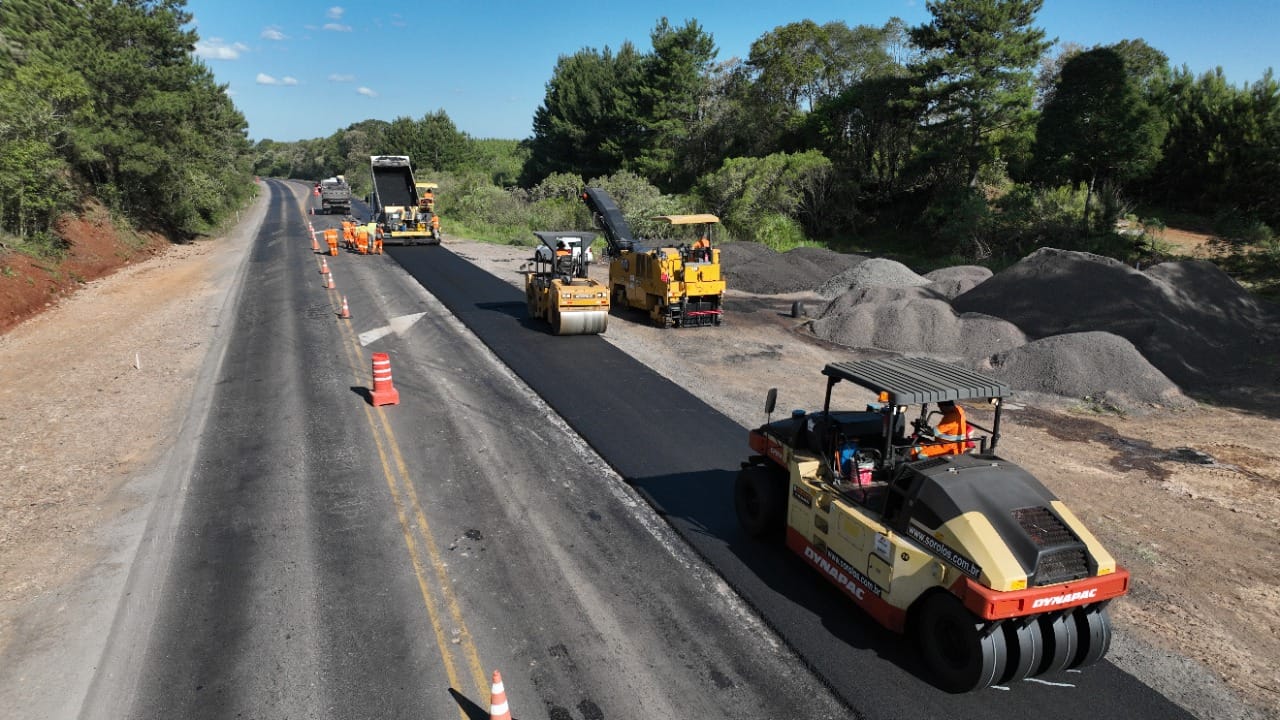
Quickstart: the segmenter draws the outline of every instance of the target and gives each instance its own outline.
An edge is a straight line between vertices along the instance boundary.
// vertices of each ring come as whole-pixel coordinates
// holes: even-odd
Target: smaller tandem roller
[[[830,363],[822,371],[827,378],[826,399],[822,411],[795,410],[790,418],[767,423],[748,434],[753,454],[740,470],[735,486],[735,508],[743,529],[751,536],[785,538],[785,544],[881,624],[894,631],[912,633],[938,687],[959,693],[1094,664],[1107,653],[1112,635],[1106,604],[1129,590],[1130,577],[1078,518],[1030,473],[996,454],[1005,386],[982,374],[923,357]],[[845,381],[874,392],[877,400],[856,411],[832,410],[832,390]],[[957,401],[990,402],[995,411],[989,430],[967,422]],[[773,388],[766,399],[766,413],[772,413],[777,395]],[[907,423],[913,406],[920,412]]]
[[[596,237],[594,233],[534,231],[542,244],[537,250],[531,263],[533,269],[525,274],[525,286],[528,316],[542,319],[549,323],[554,335],[581,335],[598,334],[606,331],[610,308],[608,288],[600,282],[587,277],[587,267],[591,259],[590,246]]]

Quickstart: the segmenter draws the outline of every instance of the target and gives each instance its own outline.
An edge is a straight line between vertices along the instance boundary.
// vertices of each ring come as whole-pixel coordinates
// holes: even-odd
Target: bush
[[[1230,209],[1217,213],[1213,220],[1214,233],[1231,244],[1261,246],[1275,238],[1271,228],[1256,217],[1243,213],[1236,209]]]
[[[1024,184],[1017,184],[994,204],[996,212],[990,217],[990,238],[992,253],[997,256],[1022,257],[1039,247],[1053,247],[1063,249],[1083,249],[1084,237],[1081,226],[1087,192],[1083,186],[1065,185],[1047,188],[1039,188]]]
[[[990,241],[988,237],[991,223],[991,213],[983,193],[975,188],[962,187],[944,192],[926,207],[919,220],[919,225],[931,239],[928,250],[936,254],[953,254],[981,259],[990,254]]]
[[[534,201],[556,198],[580,202],[579,196],[584,186],[584,182],[580,176],[570,173],[554,173],[544,179],[528,192],[529,198]]]
[[[759,240],[757,233],[767,228],[771,231],[779,227],[771,217],[780,215],[795,221],[798,229],[802,219],[814,226],[823,224],[823,201],[832,179],[832,164],[824,155],[815,150],[797,154],[777,153],[762,158],[740,157],[726,160],[718,170],[701,177],[695,191],[706,206],[706,210],[719,215],[729,236],[744,240]]]
[[[801,246],[815,246],[819,244],[807,240],[799,223],[795,220],[780,213],[770,213],[761,217],[758,223],[754,228],[754,239],[778,252],[783,252]]]

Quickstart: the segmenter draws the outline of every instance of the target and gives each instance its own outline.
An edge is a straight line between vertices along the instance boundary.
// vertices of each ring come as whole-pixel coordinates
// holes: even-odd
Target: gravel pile
[[[727,268],[739,266],[767,254],[777,255],[777,253],[766,246],[759,243],[746,241],[731,241],[716,245],[720,249],[721,265]]]
[[[720,245],[722,270],[729,289],[758,294],[781,294],[811,291],[834,274],[845,270],[866,260],[861,256],[839,253],[822,248],[804,247],[796,248],[785,253],[779,253],[759,243],[747,242],[731,242]]]
[[[908,354],[925,354],[956,359],[983,358],[1022,345],[1027,339],[1016,326],[1000,319],[977,313],[957,314],[945,300],[916,297],[882,302],[865,302],[852,305],[841,311],[828,313],[812,321],[811,328],[816,336],[844,346],[879,349]]]
[[[992,372],[1016,390],[1088,399],[1123,409],[1145,406],[1186,407],[1194,404],[1182,394],[1178,387],[1148,361],[1130,341],[1108,332],[1084,332],[1062,334],[1035,340],[992,357],[989,363]]]
[[[930,280],[919,275],[903,264],[895,261],[881,258],[871,258],[833,275],[816,287],[818,294],[827,298],[835,298],[849,291],[870,287],[887,286],[891,287],[920,286],[929,284]]]
[[[1096,331],[1114,334],[1129,340],[1148,362],[1185,389],[1214,386],[1261,354],[1274,354],[1280,346],[1275,329],[1280,326],[1280,315],[1275,306],[1252,297],[1214,265],[1201,261],[1164,262],[1143,272],[1106,257],[1046,248],[1039,250],[952,301],[956,311],[988,314],[1013,322],[1031,338]],[[1109,387],[1120,387],[1132,371],[1120,368],[1102,368],[1106,373],[1099,380]],[[1075,348],[1075,353],[1101,353],[1101,349]]]
[[[938,295],[948,299],[952,299],[972,289],[993,276],[991,269],[980,266],[966,265],[937,269],[922,276],[930,282],[927,287]]]

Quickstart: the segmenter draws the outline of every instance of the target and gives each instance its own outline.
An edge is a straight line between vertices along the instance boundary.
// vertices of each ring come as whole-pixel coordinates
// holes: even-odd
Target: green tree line
[[[585,48],[560,56],[533,119],[533,136],[523,141],[474,140],[457,131],[442,110],[417,120],[365,121],[317,141],[258,144],[258,171],[314,178],[341,172],[366,185],[368,154],[411,154],[417,167],[447,179],[440,207],[469,228],[497,233],[547,222],[582,222],[566,189],[586,183],[613,185],[629,218],[639,222],[650,209],[716,212],[732,237],[784,247],[813,240],[850,248],[870,239],[907,254],[997,262],[1021,256],[1040,244],[1118,254],[1136,251],[1118,224],[1158,226],[1157,215],[1206,217],[1224,237],[1272,244],[1280,213],[1280,197],[1270,190],[1280,182],[1280,89],[1271,73],[1244,87],[1228,84],[1220,70],[1196,76],[1139,38],[1091,48],[1055,43],[1035,23],[1043,0],[932,0],[929,21],[913,27],[894,17],[879,26],[801,21],[769,29],[754,42],[747,57],[720,61],[712,33],[693,19],[676,26],[663,17],[650,32],[649,47]]]
[[[117,215],[136,225],[186,235],[206,231],[253,192],[247,124],[207,67],[192,54],[197,39],[183,0],[5,0],[0,5],[0,232],[29,243],[50,242],[53,225],[60,215],[76,211],[87,196],[96,196]]]

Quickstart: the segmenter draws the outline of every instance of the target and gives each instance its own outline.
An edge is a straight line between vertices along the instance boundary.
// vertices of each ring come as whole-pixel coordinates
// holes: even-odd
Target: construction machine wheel
[[[1075,609],[1071,616],[1079,637],[1079,647],[1070,666],[1074,668],[1084,667],[1094,664],[1103,658],[1109,649],[1112,633],[1110,620],[1105,608],[1099,607],[1082,608]]]
[[[1068,668],[1078,654],[1079,645],[1078,630],[1071,612],[1040,616],[1039,620],[1044,640],[1044,655],[1039,671],[1035,674],[1056,674]]]
[[[1001,684],[1019,681],[1037,673],[1043,661],[1044,653],[1044,638],[1039,621],[1035,617],[1009,619],[1002,624],[1009,653],[1009,657],[1004,674],[1000,680]]]
[[[799,318],[807,316],[807,312],[804,303],[798,300],[792,303],[791,310],[791,318]]]
[[[958,598],[948,592],[937,592],[924,600],[919,612],[917,630],[922,655],[933,672],[937,685],[950,693],[968,692],[997,683],[1004,674],[1008,659],[1008,651],[1005,633],[999,628],[990,629],[967,610]]]
[[[564,313],[558,311],[554,311],[553,330],[555,335],[581,335],[598,334],[605,331],[607,326],[608,312],[601,310]]]
[[[748,535],[754,538],[765,538],[783,530],[787,498],[787,481],[781,473],[763,466],[749,466],[740,470],[735,483],[734,494],[735,509],[740,524]]]

